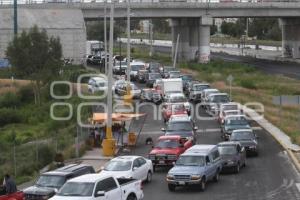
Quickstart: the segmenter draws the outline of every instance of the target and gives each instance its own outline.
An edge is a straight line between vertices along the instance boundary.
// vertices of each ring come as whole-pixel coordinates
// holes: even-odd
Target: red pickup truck
[[[173,165],[173,163],[177,160],[179,156],[192,146],[193,146],[193,143],[191,139],[188,140],[184,139],[180,138],[182,137],[175,135],[171,135],[173,136],[160,136],[156,144],[151,151],[148,156],[151,161],[152,159],[153,166],[153,170],[155,170],[156,166],[168,166]]]
[[[1,193],[1,190],[0,192],[0,200],[24,200],[24,195],[22,191],[19,191],[15,193],[9,194]]]

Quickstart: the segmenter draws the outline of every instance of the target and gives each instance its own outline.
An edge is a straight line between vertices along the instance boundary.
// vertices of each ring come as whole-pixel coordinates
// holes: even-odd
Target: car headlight
[[[231,165],[235,164],[235,161],[231,160],[229,160],[228,159],[227,164]]]
[[[177,158],[178,157],[174,154],[169,154],[171,155],[167,155],[167,159],[170,160],[176,160]]]
[[[201,179],[201,175],[192,175],[191,178],[191,180],[200,180]]]
[[[151,160],[155,160],[155,155],[151,154],[147,157]]]
[[[174,180],[175,179],[174,175],[172,175],[168,174],[166,178],[168,179],[166,180]]]

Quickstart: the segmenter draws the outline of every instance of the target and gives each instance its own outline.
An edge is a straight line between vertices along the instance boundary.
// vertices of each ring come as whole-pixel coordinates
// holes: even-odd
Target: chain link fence
[[[47,138],[45,139],[33,140],[24,144],[18,144],[1,142],[0,147],[0,182],[5,173],[12,174],[16,179],[18,183],[25,182],[32,179],[33,176],[46,166],[49,165],[50,169],[53,162],[58,154],[63,155],[64,160],[75,158],[80,156],[84,153],[87,148],[88,143],[86,143],[87,139],[88,139],[90,130],[87,128],[82,128],[78,127],[76,133],[70,134],[60,135],[56,137]]]

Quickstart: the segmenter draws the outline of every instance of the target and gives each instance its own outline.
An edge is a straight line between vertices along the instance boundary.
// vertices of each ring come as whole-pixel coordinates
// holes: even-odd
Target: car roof
[[[170,93],[169,95],[170,97],[177,96],[186,96],[184,94],[180,92],[181,93]]]
[[[214,93],[212,94],[208,95],[210,96],[228,96],[228,94],[226,93]]]
[[[216,145],[206,144],[208,145],[202,144],[200,145],[195,145],[186,150],[186,153],[192,153],[202,155],[206,155],[210,153],[208,152],[210,152],[217,147]]]
[[[172,71],[169,71],[169,73],[180,73],[180,71],[176,70]]]
[[[190,116],[189,118],[188,114],[181,114],[177,115],[171,115],[171,116],[169,120],[170,122],[177,121],[190,121]]]
[[[201,85],[202,86],[206,85],[210,86],[210,84],[208,83],[204,83],[196,82],[198,83],[193,83],[193,86]]]
[[[240,113],[242,111],[238,110],[225,110],[223,111],[224,113],[235,112]],[[233,115],[231,116],[235,116],[237,115]],[[236,114],[239,115],[241,114]],[[230,116],[230,115],[229,114],[229,116]]]
[[[253,130],[251,129],[236,129],[235,131],[234,129],[232,133],[239,132],[252,132],[253,134]]]
[[[132,161],[136,159],[137,158],[141,157],[142,156],[137,156],[134,155],[130,156],[119,156],[115,158],[111,159],[114,161],[122,161],[120,160],[125,161]]]
[[[90,165],[80,164],[72,164],[56,169],[55,170],[43,173],[43,175],[66,175],[76,172],[76,171],[84,168],[91,167]]]
[[[216,145],[220,146],[224,146],[229,145],[227,146],[237,145],[241,145],[240,142],[236,141],[224,141],[226,142],[221,142]]]
[[[221,106],[228,106],[235,105],[239,106],[240,105],[236,102],[230,102],[226,103],[222,103]]]
[[[138,62],[131,62],[130,65],[145,65],[145,63],[140,61],[136,61]]]
[[[212,88],[209,88],[207,89],[202,90],[205,92],[216,91],[220,91],[218,89]]]
[[[157,139],[160,140],[168,139],[173,140],[177,140],[181,139],[181,136],[177,135],[165,135],[161,136]]]
[[[99,173],[95,173],[91,174],[88,174],[82,175],[78,177],[71,179],[68,181],[66,182],[83,182],[94,183],[100,180],[102,180],[109,177],[113,177],[111,175],[107,175]]]
[[[178,81],[182,81],[182,79],[180,78],[171,78],[169,79],[162,79],[164,83],[165,82],[171,82]]]
[[[240,115],[229,115],[225,117],[225,120],[231,118],[238,118],[242,117],[246,118],[246,116],[244,115],[238,114]]]
[[[107,79],[103,77],[93,77],[89,78],[92,79],[96,81],[107,81]]]

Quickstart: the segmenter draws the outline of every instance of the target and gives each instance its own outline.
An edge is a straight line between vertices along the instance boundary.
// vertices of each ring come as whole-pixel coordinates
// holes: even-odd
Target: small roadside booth
[[[127,146],[132,147],[136,146],[136,144],[138,140],[146,119],[146,114],[142,113],[133,113],[135,114],[127,113],[112,113],[112,121],[113,123],[112,128],[113,136],[116,141],[116,145],[120,148],[123,148]],[[107,120],[107,113],[93,113],[92,123],[95,125],[96,124],[100,124],[104,127]],[[134,121],[136,121],[137,119],[139,123],[139,127],[135,130],[132,130],[132,125]]]

